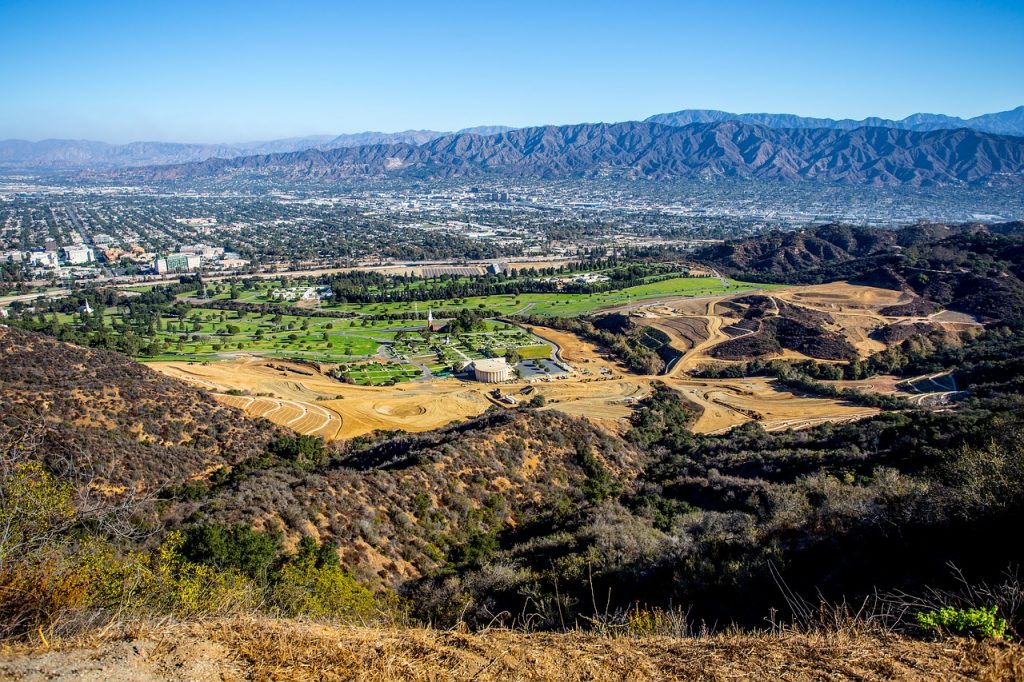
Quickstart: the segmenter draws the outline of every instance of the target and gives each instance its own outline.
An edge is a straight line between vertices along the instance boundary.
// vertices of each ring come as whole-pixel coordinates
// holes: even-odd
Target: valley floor
[[[656,637],[609,637],[579,633],[525,634],[507,631],[491,631],[475,634],[424,629],[335,627],[281,620],[239,618],[188,624],[143,624],[130,633],[111,634],[64,646],[0,650],[0,678],[17,680],[154,681],[171,680],[561,680],[890,680],[1024,680],[1024,651],[1019,645],[955,639],[927,642],[892,636],[885,637],[839,633],[783,634],[738,634],[684,638]]]
[[[738,314],[729,305],[745,293],[704,298],[674,297],[638,303],[617,310],[630,313],[637,324],[656,328],[666,335],[680,355],[666,374],[645,376],[632,373],[605,350],[574,334],[546,327],[528,326],[530,332],[559,348],[560,357],[577,371],[564,379],[534,384],[510,381],[499,388],[522,402],[535,392],[547,400],[547,408],[586,418],[611,432],[624,432],[637,402],[649,395],[652,382],[665,382],[703,410],[692,429],[699,433],[720,433],[755,419],[768,431],[809,427],[825,422],[849,422],[876,415],[880,410],[838,399],[798,394],[765,377],[715,380],[695,379],[688,374],[708,363],[729,364],[708,354],[714,347],[737,336]],[[376,430],[426,431],[481,414],[497,402],[489,395],[495,385],[452,379],[409,382],[391,386],[355,386],[342,383],[307,365],[241,353],[217,362],[152,362],[147,365],[170,376],[213,391],[220,401],[302,433],[320,436],[328,440],[354,437]],[[959,329],[981,325],[973,319],[935,319],[949,311],[925,317],[885,316],[878,311],[884,307],[908,302],[912,298],[903,292],[839,283],[785,289],[772,293],[773,298],[833,318],[832,327],[865,357],[887,347],[869,335],[886,324],[931,324]],[[899,394],[894,377],[890,382],[854,386],[885,394]],[[797,361],[808,357],[786,349],[779,357]],[[913,398],[930,399],[932,392]]]

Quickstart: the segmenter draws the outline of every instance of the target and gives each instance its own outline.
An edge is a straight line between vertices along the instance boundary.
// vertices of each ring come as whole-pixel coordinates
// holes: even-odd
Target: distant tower
[[[434,326],[432,314],[432,309],[428,308],[427,327],[427,331],[434,331]]]

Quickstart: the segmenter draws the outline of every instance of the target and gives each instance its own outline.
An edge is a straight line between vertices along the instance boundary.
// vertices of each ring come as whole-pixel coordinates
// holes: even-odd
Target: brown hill
[[[497,411],[465,423],[422,434],[397,436],[367,447],[353,446],[341,461],[313,472],[278,467],[249,474],[215,489],[205,501],[178,509],[182,519],[251,524],[258,528],[278,532],[291,540],[307,534],[338,547],[343,565],[371,581],[392,584],[442,566],[454,550],[460,552],[482,534],[513,528],[548,508],[582,505],[586,473],[579,452],[588,445],[602,464],[622,481],[636,476],[642,456],[621,440],[610,438],[585,421],[550,411]]]
[[[126,357],[107,351],[76,347],[36,333],[0,326],[0,438],[24,440],[33,453],[59,472],[72,465],[77,477],[86,478],[102,490],[153,491],[163,486],[179,484],[261,453],[268,442],[284,433],[269,422],[249,419],[239,412],[222,405],[202,391],[160,375]]]
[[[776,232],[730,241],[702,249],[693,254],[696,261],[712,264],[727,274],[752,281],[806,284],[848,280],[857,283],[909,292],[922,299],[884,312],[895,315],[928,314],[945,308],[1011,324],[1024,324],[1024,228],[1019,222],[997,224],[917,225],[894,230],[836,225],[825,225],[794,232]]]

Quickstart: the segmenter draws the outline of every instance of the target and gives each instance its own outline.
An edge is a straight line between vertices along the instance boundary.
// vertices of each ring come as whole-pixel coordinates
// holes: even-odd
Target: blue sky
[[[369,130],[450,129],[484,124],[529,125],[628,120],[685,108],[780,112],[832,117],[903,116],[920,111],[970,116],[1024,105],[1024,2],[946,2],[942,0],[890,2],[647,2],[434,2],[148,2],[0,1],[0,138],[70,137],[107,140],[236,141]]]

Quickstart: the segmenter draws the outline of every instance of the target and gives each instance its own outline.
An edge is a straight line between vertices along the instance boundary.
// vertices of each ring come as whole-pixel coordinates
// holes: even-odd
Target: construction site
[[[155,362],[150,367],[208,389],[221,401],[303,433],[332,439],[350,438],[378,430],[425,431],[478,415],[493,406],[511,409],[539,395],[538,408],[584,417],[609,431],[624,432],[639,401],[648,396],[655,381],[676,389],[701,412],[693,428],[697,433],[720,433],[753,420],[768,430],[809,427],[824,422],[854,421],[877,414],[879,410],[843,400],[796,393],[769,376],[732,379],[698,379],[691,374],[709,366],[726,366],[739,360],[722,358],[722,345],[760,333],[750,322],[748,294],[700,298],[672,297],[607,310],[628,315],[635,325],[653,327],[666,334],[678,356],[663,374],[647,375],[631,372],[607,350],[573,333],[531,324],[527,331],[553,345],[558,365],[572,371],[526,380],[516,375],[505,361],[483,361],[472,375],[439,376],[390,386],[354,385],[331,378],[328,367],[245,355],[214,362]],[[911,302],[911,295],[898,291],[840,283],[773,290],[760,304],[767,309],[766,320],[783,308],[795,315],[820,315],[827,332],[848,342],[861,358],[887,348],[876,332],[915,324],[957,333],[981,328],[983,323],[967,315],[945,311],[920,316],[892,314],[892,310]],[[924,390],[882,376],[867,382],[845,382],[850,387],[892,395],[911,395],[918,401],[950,390],[941,383],[922,383]],[[783,348],[760,359],[810,359],[799,351]]]

